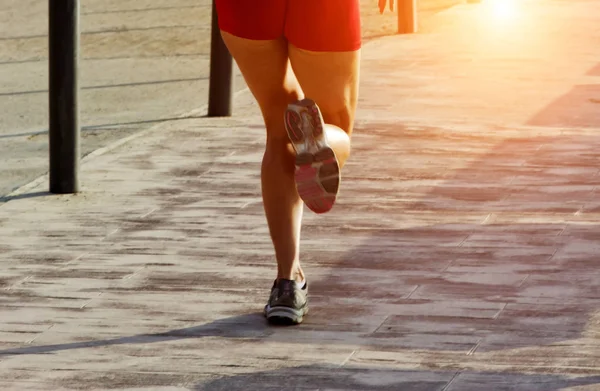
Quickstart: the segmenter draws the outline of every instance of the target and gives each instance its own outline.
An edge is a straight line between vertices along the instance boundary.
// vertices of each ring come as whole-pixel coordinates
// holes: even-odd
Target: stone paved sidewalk
[[[296,328],[269,328],[260,314],[275,271],[260,199],[259,169],[264,137],[260,115],[248,92],[238,96],[234,119],[189,119],[164,123],[120,146],[94,154],[83,164],[84,192],[76,196],[48,196],[45,180],[25,187],[0,209],[0,390],[152,389],[171,390],[580,390],[600,390],[599,231],[600,71],[597,44],[600,34],[600,3],[591,1],[522,1],[516,19],[495,20],[484,5],[464,5],[438,15],[436,28],[423,34],[377,40],[365,45],[362,91],[353,158],[345,170],[343,194],[336,209],[326,217],[307,214],[303,235],[303,259],[311,284],[312,308],[304,324]]]

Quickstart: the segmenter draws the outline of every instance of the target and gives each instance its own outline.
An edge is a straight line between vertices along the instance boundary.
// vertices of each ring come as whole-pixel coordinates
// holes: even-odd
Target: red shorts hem
[[[220,29],[238,37],[254,40],[274,40],[284,36],[292,45],[304,50],[320,52],[345,52],[358,50],[362,47],[360,9],[359,0],[217,0],[217,6]]]

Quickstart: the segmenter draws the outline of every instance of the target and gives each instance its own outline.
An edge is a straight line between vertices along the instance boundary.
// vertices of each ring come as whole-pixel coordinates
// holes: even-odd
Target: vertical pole
[[[417,7],[417,0],[397,0],[398,2],[397,13],[398,11],[398,34],[408,34],[417,32],[418,28]]]
[[[215,0],[213,0],[211,42],[210,76],[209,87],[209,98],[208,117],[214,117],[231,116],[232,112],[232,94],[233,85],[232,81],[233,67],[233,60],[221,36],[218,22],[218,18]]]
[[[79,0],[49,0],[49,142],[50,164],[49,176],[51,193],[61,194],[78,193],[79,187],[80,135],[78,97],[79,34]]]

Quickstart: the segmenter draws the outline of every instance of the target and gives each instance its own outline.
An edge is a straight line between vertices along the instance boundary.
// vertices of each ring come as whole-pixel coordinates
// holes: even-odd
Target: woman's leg
[[[358,98],[358,91],[361,50],[346,52],[314,52],[298,48],[290,44],[289,49],[289,55],[292,67],[304,94],[318,104],[324,120],[328,140],[335,151],[342,167],[350,154],[350,136],[353,130]]]
[[[301,197],[309,208],[318,213],[328,212],[333,206],[339,186],[341,168],[345,163],[350,153],[350,136],[352,132],[358,96],[361,36],[360,25],[360,9],[358,0],[305,0],[301,2],[289,1],[286,25],[286,36],[289,42],[289,56],[292,67],[304,93],[308,99],[291,105],[286,113],[286,123],[289,135],[298,153],[296,164],[296,184]]]
[[[346,52],[315,52],[299,49],[291,45],[289,51],[292,66],[303,90],[308,98],[289,105],[284,118],[289,137],[296,152],[296,169],[295,176],[296,186],[300,197],[310,209],[316,213],[325,213],[332,209],[335,203],[341,180],[340,172],[350,153],[350,135],[352,131],[357,100],[358,74],[360,51]]]
[[[277,279],[303,281],[304,277],[299,261],[299,246],[303,204],[298,195],[294,181],[294,154],[287,136],[283,119],[287,105],[302,98],[302,92],[291,68],[288,56],[288,42],[283,38],[272,40],[248,40],[223,32],[222,34],[226,44],[237,63],[261,109],[267,129],[267,143],[262,165],[262,193],[265,211],[275,251],[278,266]]]
[[[350,137],[352,131],[357,103],[360,66],[361,30],[360,0],[304,0],[302,1],[290,1],[288,5],[286,27],[286,36],[290,42],[289,55],[294,72],[306,96],[318,103],[324,118],[329,138],[335,143],[339,143],[340,164],[344,163],[349,151],[349,146],[340,130]]]

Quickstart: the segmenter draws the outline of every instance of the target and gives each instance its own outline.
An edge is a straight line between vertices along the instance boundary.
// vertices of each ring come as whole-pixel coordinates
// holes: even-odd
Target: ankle
[[[300,284],[304,283],[306,280],[304,273],[301,269],[300,270],[290,273],[279,273],[277,277],[278,280],[283,279],[292,280]]]

